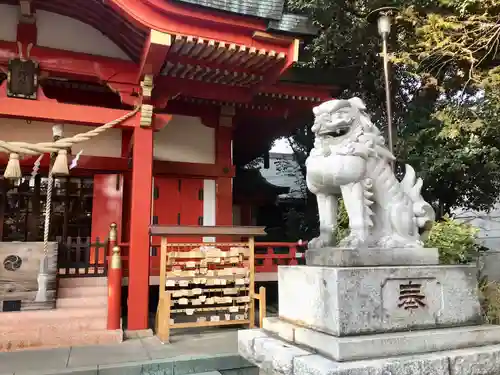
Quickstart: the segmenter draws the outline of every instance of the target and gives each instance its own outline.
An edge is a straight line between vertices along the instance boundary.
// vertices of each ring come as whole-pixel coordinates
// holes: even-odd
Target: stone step
[[[264,318],[263,332],[269,332],[276,335],[285,340],[317,352],[327,357],[340,362],[418,354],[450,350],[462,349],[477,346],[495,345],[500,343],[500,326],[490,325],[485,325],[410,331],[404,332],[354,336],[338,337],[283,321],[278,318]]]
[[[43,336],[46,332],[50,334],[55,331],[64,332],[92,331],[107,330],[107,316],[100,316],[76,318],[72,317],[64,319],[39,319],[23,320],[23,325],[16,325],[6,324],[2,321],[0,321],[0,338],[3,335],[10,335],[22,331],[29,331],[31,332],[40,331]]]
[[[58,287],[58,298],[65,298],[84,297],[103,296],[107,296],[108,292],[107,286],[89,286],[67,287]]]
[[[80,297],[72,298],[58,298],[56,302],[56,307],[59,308],[72,308],[70,309],[77,308],[106,308],[107,306],[108,298],[105,294],[105,296]]]
[[[80,332],[70,332],[62,330],[55,330],[53,331],[40,332],[26,331],[22,331],[7,335],[0,335],[0,352],[20,350],[20,349],[49,348],[75,346],[91,345],[114,344],[123,342],[123,334],[121,330],[111,331],[104,330]]]
[[[92,308],[86,307],[77,309],[75,308],[58,308],[51,310],[25,311],[19,312],[2,312],[0,318],[1,316],[0,325],[6,325],[21,326],[32,321],[41,321],[45,322],[62,321],[74,319],[87,318],[91,319],[100,318],[107,319],[107,307]]]
[[[260,374],[318,375],[365,375],[369,374],[386,375],[490,375],[500,374],[500,345],[481,346],[449,351],[443,351],[411,356],[403,356],[342,362],[335,361],[315,352],[282,340],[259,329],[238,331],[238,347],[240,355],[248,361],[260,368]]]
[[[70,278],[60,277],[58,280],[58,284],[59,288],[71,288],[85,286],[107,286],[107,277],[80,277]]]

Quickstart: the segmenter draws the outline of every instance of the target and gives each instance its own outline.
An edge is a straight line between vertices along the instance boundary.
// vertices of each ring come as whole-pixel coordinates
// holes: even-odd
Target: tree
[[[400,166],[406,163],[412,164],[425,182],[424,197],[435,206],[440,217],[459,207],[474,210],[489,210],[497,202],[500,183],[500,112],[500,73],[498,48],[500,44],[500,0],[398,0],[392,1],[288,0],[288,8],[308,14],[320,29],[320,34],[308,43],[302,65],[325,69],[351,67],[357,72],[341,95],[343,97],[360,96],[366,102],[374,122],[383,130],[385,126],[385,101],[380,52],[380,39],[375,25],[368,23],[366,16],[371,9],[391,5],[401,9],[391,36],[389,47],[393,64],[391,86],[395,124],[398,136],[395,152]],[[290,143],[303,175],[305,159],[312,146],[312,136],[305,126],[290,137]]]
[[[463,207],[470,209],[489,210],[498,199],[499,178],[500,136],[497,118],[500,113],[500,75],[497,67],[500,30],[499,20],[500,0],[442,0],[430,12],[417,3],[404,6],[399,19],[403,28],[411,26],[415,30],[405,38],[399,38],[394,62],[419,79],[422,84],[417,93],[425,92],[424,99],[433,98],[433,105],[421,105],[421,99],[417,97],[410,102],[407,120],[402,130],[401,157],[421,167],[421,171],[429,187],[427,194],[438,203],[441,214],[450,212],[452,208]],[[429,112],[421,113],[427,109],[433,109]]]

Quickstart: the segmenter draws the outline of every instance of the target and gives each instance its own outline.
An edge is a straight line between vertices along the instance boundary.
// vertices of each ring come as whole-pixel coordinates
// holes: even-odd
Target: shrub
[[[481,306],[486,323],[491,324],[500,324],[500,283],[496,282],[489,282],[485,277],[479,282],[480,300]]]
[[[477,261],[479,252],[487,249],[481,246],[476,243],[478,228],[468,224],[461,223],[446,216],[443,220],[434,224],[424,244],[428,247],[434,247],[439,249],[440,257],[441,264],[464,264]],[[496,282],[490,281],[478,271],[479,296],[482,310],[485,321],[490,324],[500,324],[500,283]]]
[[[348,226],[349,220],[347,212],[342,198],[339,201],[337,217],[337,229],[335,235],[336,240],[337,244],[350,233],[349,232]]]
[[[434,223],[425,241],[425,247],[438,248],[440,256],[441,263],[446,264],[465,264],[475,260],[480,247],[476,242],[478,228],[468,224],[462,223],[445,216],[441,221]]]

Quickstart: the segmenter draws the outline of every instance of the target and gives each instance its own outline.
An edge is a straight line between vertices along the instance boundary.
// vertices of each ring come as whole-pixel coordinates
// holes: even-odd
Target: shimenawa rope
[[[90,131],[66,138],[62,138],[56,141],[32,144],[24,142],[10,142],[0,141],[0,151],[9,152],[10,154],[9,161],[4,174],[4,178],[17,179],[22,177],[19,161],[19,154],[40,155],[33,166],[32,179],[36,176],[44,153],[53,152],[58,153],[53,165],[49,170],[47,185],[44,229],[43,248],[44,258],[41,263],[38,278],[38,290],[35,298],[35,302],[47,302],[48,264],[48,249],[51,209],[52,195],[54,175],[69,175],[67,155],[66,149],[77,143],[89,140],[94,137],[133,116],[140,110],[140,104],[132,111],[117,119]]]
[[[0,152],[10,153],[9,160],[3,176],[8,179],[20,179],[22,176],[19,160],[19,154],[34,155],[38,155],[46,153],[57,153],[57,156],[52,167],[51,172],[54,176],[61,175],[69,175],[67,155],[67,149],[75,144],[86,141],[115,126],[136,114],[139,110],[141,106],[137,106],[134,110],[117,119],[92,130],[66,138],[62,138],[53,142],[32,143],[22,142],[8,142],[0,140]]]

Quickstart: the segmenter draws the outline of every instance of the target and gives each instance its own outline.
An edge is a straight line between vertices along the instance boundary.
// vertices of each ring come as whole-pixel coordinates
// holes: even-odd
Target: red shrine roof
[[[306,17],[286,12],[284,0],[66,0],[0,0],[0,3],[27,4],[32,14],[34,10],[43,10],[67,16],[88,24],[103,33],[129,56],[132,62],[120,60],[113,62],[97,57],[74,56],[64,51],[41,50],[36,45],[32,50],[32,57],[40,63],[41,69],[51,71],[51,76],[57,77],[60,70],[62,77],[86,79],[94,77],[99,81],[115,85],[114,89],[123,92],[124,88],[116,85],[137,84],[144,74],[155,74],[156,97],[160,91],[164,98],[154,105],[163,109],[162,103],[179,96],[194,97],[203,99],[249,103],[257,94],[266,93],[273,95],[284,94],[272,86],[298,59],[300,36],[314,32]],[[71,61],[71,77],[54,62],[57,54],[65,53],[62,61]],[[2,42],[3,59],[8,59],[8,49],[14,56],[18,46]],[[320,95],[312,95],[317,98],[325,95],[323,90]]]
[[[298,58],[300,38],[315,32],[306,18],[286,11],[285,0],[0,0],[0,3],[19,5],[29,8],[28,15],[37,10],[52,12],[78,20],[97,29],[124,51],[131,61],[35,46],[31,50],[31,57],[39,62],[41,71],[50,73],[40,78],[41,85],[52,97],[78,104],[81,85],[94,83],[112,89],[91,97],[104,104],[105,98],[115,95],[110,100],[115,104],[117,95],[122,102],[111,106],[131,106],[136,102],[138,85],[146,73],[155,76],[152,102],[157,112],[176,113],[188,112],[196,117],[195,111],[201,108],[208,111],[226,106],[235,107],[235,161],[243,164],[265,150],[270,139],[288,133],[299,125],[317,103],[329,99],[339,91],[339,85],[324,81],[329,74],[323,71],[320,82],[286,79]],[[9,59],[18,56],[18,45],[14,42],[0,41],[0,64],[6,65]],[[57,94],[58,90],[65,90],[65,84],[74,96]],[[80,90],[71,90],[76,84]],[[344,78],[342,73],[334,78]]]

